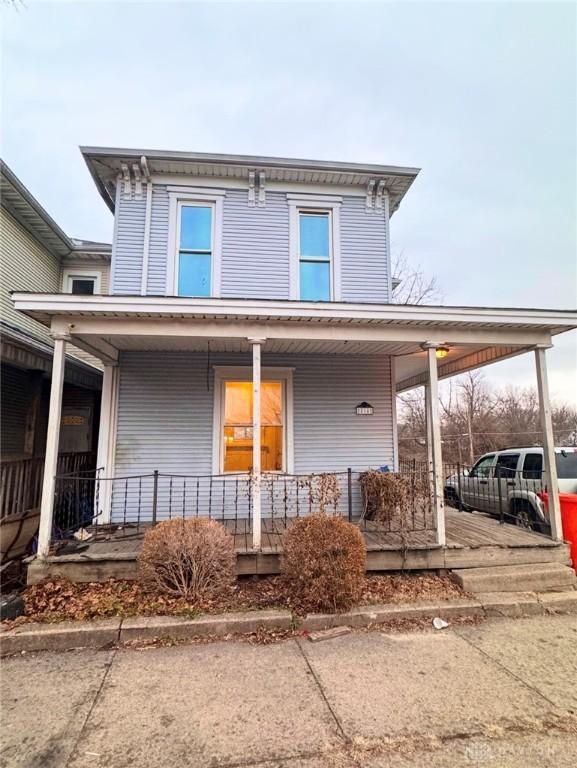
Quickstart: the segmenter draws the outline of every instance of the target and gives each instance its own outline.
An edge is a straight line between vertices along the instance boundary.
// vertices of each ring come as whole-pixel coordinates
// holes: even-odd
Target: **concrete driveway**
[[[368,768],[479,766],[493,768],[577,765],[577,616],[492,621],[476,627],[398,634],[376,631],[353,634],[315,644],[301,638],[266,646],[232,642],[150,649],[31,654],[2,660],[2,766],[120,768],[244,766],[306,768],[362,766]]]

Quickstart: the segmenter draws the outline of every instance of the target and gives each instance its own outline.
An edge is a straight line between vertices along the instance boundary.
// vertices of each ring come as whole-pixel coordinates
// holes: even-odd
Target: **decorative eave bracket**
[[[385,209],[384,199],[388,197],[389,193],[384,179],[370,179],[367,184],[366,193],[366,211],[370,213],[382,214]]]
[[[256,204],[259,207],[266,207],[266,176],[264,171],[250,171],[248,179],[248,206],[253,208]]]
[[[124,199],[129,200],[133,199],[133,190],[135,199],[141,199],[143,195],[143,184],[152,184],[151,177],[147,162],[146,157],[142,155],[140,163],[134,162],[131,166],[126,162],[121,162],[121,171],[118,175],[118,183],[122,185],[122,192]]]

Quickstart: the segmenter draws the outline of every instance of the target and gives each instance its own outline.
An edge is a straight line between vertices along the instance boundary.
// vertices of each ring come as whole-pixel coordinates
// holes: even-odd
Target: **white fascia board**
[[[199,176],[183,174],[157,174],[151,176],[153,185],[161,185],[169,187],[176,187],[183,190],[189,187],[211,193],[215,189],[220,190],[222,195],[227,190],[239,190],[247,191],[248,186],[246,178],[240,178],[216,176]],[[299,195],[313,194],[335,196],[366,197],[366,189],[357,185],[338,184],[340,185],[316,182],[278,181],[267,179],[266,185],[267,191]]]
[[[310,171],[323,171],[344,174],[366,174],[391,175],[415,177],[419,172],[420,168],[374,164],[262,156],[203,153],[175,151],[80,146],[80,151],[86,158],[101,159],[109,158],[138,159],[144,155],[149,162],[156,160],[202,163],[235,167],[242,166],[257,166],[265,168],[277,168]]]
[[[182,317],[228,317],[307,320],[331,322],[438,323],[492,324],[517,327],[530,326],[550,329],[555,332],[577,328],[577,310],[522,309],[512,308],[415,306],[388,304],[363,304],[334,302],[326,303],[232,299],[143,296],[123,296],[107,295],[81,296],[58,294],[39,294],[15,292],[12,297],[16,309],[25,312],[36,312],[49,315],[101,315],[110,314],[171,316],[175,314]],[[423,336],[439,334],[439,328],[429,331],[423,328]],[[429,339],[442,344],[442,337]]]

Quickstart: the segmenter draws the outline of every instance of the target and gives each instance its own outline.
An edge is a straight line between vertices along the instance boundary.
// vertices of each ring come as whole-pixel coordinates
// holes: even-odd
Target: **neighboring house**
[[[0,329],[1,333],[1,454],[3,463],[43,456],[45,451],[53,348],[53,341],[48,328],[14,309],[11,293],[15,291],[33,291],[39,293],[100,294],[108,292],[111,245],[71,239],[57,225],[8,167],[2,162],[0,173],[1,219]],[[66,357],[62,406],[62,426],[60,432],[60,451],[64,453],[88,453],[96,450],[102,376],[102,365],[98,359],[70,344]]]
[[[535,349],[548,457],[552,453],[544,352],[554,334],[577,326],[576,313],[540,310],[392,305],[389,222],[416,177],[418,169],[363,164],[119,149],[83,148],[84,157],[100,193],[115,217],[109,295],[74,296],[55,289],[51,295],[18,293],[14,298],[17,309],[51,327],[56,343],[53,387],[62,388],[61,361],[67,343],[90,349],[105,365],[98,463],[105,477],[119,479],[101,497],[102,519],[122,523],[154,493],[154,510],[169,504],[184,515],[197,513],[213,490],[206,479],[236,473],[252,473],[250,506],[254,547],[260,547],[260,516],[267,513],[261,480],[263,472],[279,476],[397,466],[395,393],[421,384],[427,387],[430,459],[434,480],[437,541],[444,545],[443,478],[436,380]],[[47,554],[51,525],[55,445],[58,439],[59,403],[55,398],[48,444],[40,555]],[[558,504],[552,501],[553,535],[559,535]],[[161,489],[151,490],[150,479],[156,470],[163,475]],[[223,490],[222,517],[230,511]]]

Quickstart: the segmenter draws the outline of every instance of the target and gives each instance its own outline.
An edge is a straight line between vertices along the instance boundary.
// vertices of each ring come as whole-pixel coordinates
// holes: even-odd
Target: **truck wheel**
[[[445,503],[455,509],[459,509],[459,497],[457,491],[453,488],[449,487],[445,487],[444,495],[445,499]],[[464,511],[471,511],[471,508],[466,505],[461,500],[461,509]]]
[[[525,501],[513,501],[511,504],[511,515],[513,518],[513,523],[519,527],[529,530],[540,532],[542,531],[542,525],[531,505]]]

